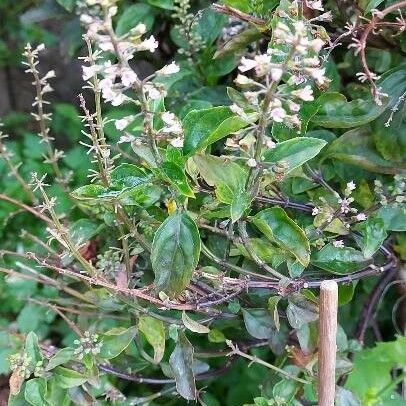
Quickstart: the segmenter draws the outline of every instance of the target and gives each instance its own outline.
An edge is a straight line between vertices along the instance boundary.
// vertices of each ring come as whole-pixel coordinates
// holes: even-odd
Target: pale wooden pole
[[[335,380],[336,348],[337,318],[338,296],[338,287],[336,282],[332,281],[322,281],[320,289],[319,318],[319,349],[318,358],[319,364],[318,387],[318,402],[319,406],[334,406],[335,390]]]

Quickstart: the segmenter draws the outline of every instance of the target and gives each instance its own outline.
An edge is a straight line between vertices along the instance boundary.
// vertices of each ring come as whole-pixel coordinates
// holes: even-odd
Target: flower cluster
[[[198,18],[190,12],[191,5],[189,0],[174,0],[174,10],[172,17],[178,21],[174,28],[178,31],[180,37],[187,39],[184,47],[179,48],[178,52],[190,58],[194,54],[200,51],[204,45],[204,43],[201,37],[197,32],[196,29],[198,22]]]
[[[273,32],[273,38],[266,53],[252,55],[252,57],[242,57],[239,68],[240,73],[234,82],[243,89],[243,95],[253,110],[258,111],[265,108],[269,120],[278,123],[282,123],[288,127],[300,129],[301,123],[299,114],[302,102],[315,100],[311,84],[315,83],[321,88],[325,88],[329,82],[325,75],[325,70],[319,57],[320,52],[326,41],[321,34],[309,21],[299,20],[294,17],[298,15],[297,4],[293,3],[290,15],[283,11],[279,11],[279,20]],[[246,119],[246,106],[236,102],[232,107],[233,112]],[[249,78],[245,74],[253,70],[255,79]]]
[[[14,354],[9,357],[10,369],[14,372],[16,373],[22,378],[28,379],[31,375],[33,371],[32,371],[30,367],[31,359],[28,355],[28,354],[24,352],[25,353],[20,353]]]
[[[392,186],[385,187],[380,180],[374,180],[375,189],[375,193],[379,199],[379,203],[383,206],[387,206],[389,204],[400,205],[406,202],[406,178],[404,174],[398,174],[394,176],[394,181]]]
[[[105,252],[97,256],[98,261],[96,263],[96,268],[106,275],[114,279],[117,275],[125,270],[125,266],[122,261],[120,252],[116,251],[108,250]]]
[[[88,354],[95,355],[99,354],[101,349],[102,343],[99,339],[98,334],[94,334],[86,330],[83,337],[79,340],[75,340],[74,343],[77,347],[75,348],[74,353],[79,359],[83,359],[84,356]]]
[[[52,165],[54,171],[58,181],[63,185],[66,185],[69,181],[71,177],[72,173],[67,173],[63,175],[58,165],[58,161],[64,157],[64,152],[56,149],[53,145],[54,138],[50,134],[50,129],[49,124],[52,118],[52,113],[46,112],[45,106],[50,102],[44,99],[46,95],[53,91],[53,90],[48,81],[55,77],[55,71],[53,70],[48,71],[45,75],[41,76],[38,69],[39,61],[39,55],[45,48],[44,44],[41,44],[34,48],[28,43],[23,54],[23,56],[27,59],[21,63],[28,67],[24,72],[32,74],[34,80],[32,83],[36,89],[36,95],[32,105],[37,111],[31,113],[34,118],[39,124],[39,135],[41,139],[40,143],[45,143],[47,147],[47,152],[44,158],[44,162]]]
[[[152,122],[154,118],[153,105],[156,101],[166,96],[165,86],[153,80],[157,77],[162,77],[178,73],[181,68],[174,62],[169,63],[146,78],[140,78],[129,62],[134,58],[135,53],[145,51],[153,53],[158,48],[158,43],[152,35],[144,39],[147,29],[145,24],[141,23],[123,35],[117,35],[113,26],[112,18],[118,10],[114,4],[103,7],[99,14],[83,14],[81,19],[87,26],[88,31],[85,38],[88,44],[89,56],[82,58],[85,63],[83,67],[83,79],[87,81],[89,86],[96,94],[100,93],[106,103],[110,103],[114,106],[119,106],[125,103],[133,104],[140,108],[140,113],[123,117],[114,121],[117,129],[124,132],[119,142],[133,142],[137,145],[145,141],[141,138],[136,138],[131,134],[125,131],[140,115],[144,116],[145,139],[149,138],[160,139],[164,138],[175,146],[182,145],[182,131],[179,120],[171,112],[163,112],[161,118],[165,125],[157,134]],[[92,44],[96,44],[96,50],[92,50]],[[88,126],[92,126],[87,118]],[[96,123],[99,127],[104,124]]]

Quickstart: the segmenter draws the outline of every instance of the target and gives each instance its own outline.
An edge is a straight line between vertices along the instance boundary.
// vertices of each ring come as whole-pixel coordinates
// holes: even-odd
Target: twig
[[[240,350],[238,346],[234,344],[229,339],[226,342],[231,349],[230,355],[236,355],[240,356],[249,360],[253,363],[257,363],[266,367],[273,370],[279,374],[289,379],[291,379],[301,383],[308,384],[309,382],[303,379],[297,377],[289,373],[284,370],[269,363],[255,356],[252,356]]]
[[[370,294],[365,302],[359,319],[358,326],[356,332],[355,337],[362,345],[364,342],[365,334],[368,327],[370,323],[374,313],[377,305],[387,285],[392,281],[396,274],[398,268],[394,267],[381,277],[371,293]]]
[[[10,203],[21,208],[39,218],[49,224],[53,224],[52,220],[50,218],[31,207],[19,201],[4,194],[0,194],[0,200],[2,200]]]
[[[243,21],[257,25],[264,26],[267,24],[267,20],[257,17],[251,15],[229,6],[215,3],[217,4],[212,4],[212,7],[215,11],[238,19],[242,21]]]

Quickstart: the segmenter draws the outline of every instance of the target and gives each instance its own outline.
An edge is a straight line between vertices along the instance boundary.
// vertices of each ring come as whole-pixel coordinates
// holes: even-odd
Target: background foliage
[[[329,85],[314,86],[314,99],[302,103],[298,128],[271,119],[264,134],[269,142],[258,157],[267,171],[259,184],[246,188],[248,177],[257,170],[249,161],[254,155],[258,110],[234,83],[242,57],[266,52],[268,44],[285,52],[285,46],[272,42],[277,23],[287,17],[274,11],[289,12],[292,3],[285,1],[227,0],[216,10],[206,1],[120,1],[112,22],[117,37],[125,36],[140,23],[160,42],[156,52],[137,52],[130,65],[142,79],[176,60],[180,72],[154,77],[150,82],[167,94],[144,106],[130,103],[115,106],[103,103],[104,131],[112,156],[121,153],[121,157],[103,167],[109,179],[89,183],[88,170],[95,167],[86,153],[83,114],[79,99],[66,96],[67,80],[62,67],[50,84],[58,90],[50,95],[51,131],[56,148],[67,150],[58,163],[63,176],[70,175],[68,191],[52,162],[44,162],[48,144],[38,140],[38,123],[30,116],[33,88],[23,109],[5,111],[2,131],[11,137],[0,140],[0,214],[1,268],[0,371],[11,383],[10,405],[133,405],[137,404],[178,405],[196,402],[208,405],[304,405],[316,402],[318,283],[325,278],[340,278],[338,342],[337,405],[403,405],[402,395],[406,357],[404,330],[404,275],[402,263],[405,257],[405,103],[406,86],[404,21],[396,8],[384,18],[398,27],[387,26],[367,40],[367,66],[381,78],[359,82],[356,75],[365,68],[351,45],[367,28],[376,8],[384,10],[395,2],[327,2],[323,8],[332,12],[332,18],[317,20],[322,11],[306,6],[303,18],[318,26],[316,35],[342,45],[321,51]],[[5,71],[20,70],[25,43],[45,44],[51,60],[62,54],[65,66],[76,69],[77,57],[87,55],[80,18],[88,8],[76,0],[1,2],[0,64]],[[45,196],[57,198],[55,206],[43,212],[48,216],[62,217],[70,247],[63,234],[48,246],[49,232],[42,221],[12,199],[37,207]],[[147,114],[152,111],[152,134],[163,134],[165,111],[173,112],[181,123],[183,138],[180,149],[175,137],[159,138],[155,146],[145,142]],[[48,188],[37,187],[33,198],[16,178],[16,171],[27,186],[33,172],[47,177]],[[91,112],[99,106],[89,90],[84,88],[85,102]],[[336,193],[358,211],[344,214]],[[360,30],[343,37],[346,22],[360,25]],[[388,95],[377,105],[371,86]],[[368,278],[347,276],[365,271]],[[357,213],[367,215],[364,221],[354,220]],[[88,261],[97,274],[88,276]],[[40,64],[42,74],[53,68]],[[209,303],[203,311],[198,304]],[[128,125],[119,125],[130,116]],[[116,59],[109,54],[103,61]]]

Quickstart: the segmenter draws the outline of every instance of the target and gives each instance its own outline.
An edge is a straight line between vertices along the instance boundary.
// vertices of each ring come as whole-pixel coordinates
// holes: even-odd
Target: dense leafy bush
[[[339,328],[337,338],[337,405],[403,405],[398,385],[405,379],[406,343],[400,326],[395,337],[392,321],[398,326],[405,321],[396,315],[403,301],[393,287],[402,286],[401,274],[393,281],[405,252],[405,179],[404,175],[406,74],[403,9],[406,3],[348,3],[348,9],[315,1],[228,0],[221,4],[184,0],[150,0],[143,2],[57,0],[69,11],[77,11],[84,28],[83,78],[86,84],[76,107],[82,111],[82,135],[72,107],[62,105],[53,120],[47,100],[55,74],[41,70],[42,44],[25,46],[24,65],[34,84],[33,123],[40,138],[26,133],[23,142],[0,140],[3,174],[0,213],[6,227],[2,229],[3,285],[1,372],[10,372],[10,405],[88,405],[185,404],[191,401],[204,405],[305,405],[317,403],[318,288],[325,278],[339,282]],[[64,132],[81,143],[66,153],[55,147],[53,133]]]

